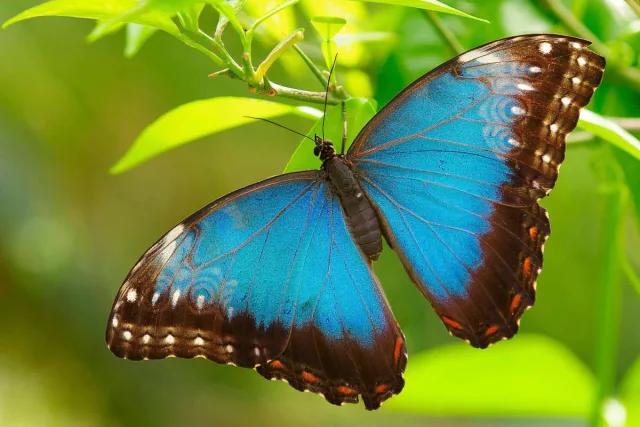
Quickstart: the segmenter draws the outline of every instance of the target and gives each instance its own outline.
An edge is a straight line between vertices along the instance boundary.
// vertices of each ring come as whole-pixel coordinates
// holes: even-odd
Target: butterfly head
[[[317,135],[316,134],[314,141],[315,141],[314,154],[316,156],[323,162],[327,160],[336,156],[336,152],[332,142],[329,140],[324,139]]]

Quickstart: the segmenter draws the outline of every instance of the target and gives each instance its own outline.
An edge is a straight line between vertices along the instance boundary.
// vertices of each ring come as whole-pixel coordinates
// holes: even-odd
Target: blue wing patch
[[[516,37],[492,43],[461,55],[416,81],[380,112],[362,131],[347,154],[362,181],[363,188],[379,211],[388,240],[399,254],[412,278],[434,307],[449,330],[479,347],[515,334],[522,311],[534,302],[535,280],[542,265],[542,246],[550,231],[546,212],[536,204],[554,185],[559,165],[564,157],[564,137],[576,126],[579,109],[587,103],[601,79],[605,60],[587,49],[588,42],[563,36],[540,35]]]
[[[217,362],[257,368],[265,377],[286,379],[293,387],[321,392],[331,403],[354,402],[360,394],[368,407],[377,407],[381,401],[400,391],[405,360],[404,340],[376,280],[348,230],[339,201],[330,191],[323,172],[315,171],[280,176],[246,188],[212,203],[170,231],[143,256],[127,277],[114,304],[107,332],[107,344],[116,355],[132,359],[203,356]],[[360,368],[353,363],[366,363],[368,368]]]

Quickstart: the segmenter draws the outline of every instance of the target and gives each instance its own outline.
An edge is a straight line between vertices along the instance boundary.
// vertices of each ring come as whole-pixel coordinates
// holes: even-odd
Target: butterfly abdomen
[[[382,250],[382,234],[376,213],[349,166],[347,166],[341,157],[333,157],[325,161],[324,165],[333,189],[338,196],[346,216],[350,231],[357,243],[370,260],[376,260]]]

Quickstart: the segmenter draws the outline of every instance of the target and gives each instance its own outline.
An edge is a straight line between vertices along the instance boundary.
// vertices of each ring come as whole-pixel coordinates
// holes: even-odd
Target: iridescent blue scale
[[[286,380],[293,388],[321,393],[330,403],[357,402],[361,397],[367,409],[376,409],[381,402],[402,390],[406,355],[404,338],[372,270],[383,235],[397,253],[413,281],[428,300],[451,333],[481,348],[516,333],[521,315],[535,300],[535,282],[542,266],[542,246],[549,234],[548,216],[536,202],[553,188],[564,153],[565,135],[575,127],[580,108],[588,103],[602,76],[605,60],[587,49],[588,41],[568,37],[542,34],[502,39],[462,54],[415,81],[384,108],[362,130],[345,156],[337,156],[330,142],[317,140],[316,154],[324,161],[320,170],[278,176],[237,191],[210,204],[175,227],[146,252],[126,278],[115,301],[107,330],[107,344],[117,356],[133,359],[204,356],[216,362],[255,368],[264,377]]]

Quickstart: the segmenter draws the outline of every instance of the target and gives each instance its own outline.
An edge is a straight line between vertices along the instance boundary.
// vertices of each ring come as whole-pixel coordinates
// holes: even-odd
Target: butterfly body
[[[383,235],[397,254],[420,292],[427,298],[449,332],[480,349],[517,333],[520,317],[535,300],[535,283],[542,266],[542,248],[550,232],[548,215],[536,202],[553,188],[565,149],[565,137],[577,124],[579,109],[588,103],[603,74],[605,60],[589,50],[586,40],[542,33],[499,40],[464,53],[415,81],[366,124],[345,155],[337,155],[331,143],[317,137],[314,152],[322,162],[321,169],[277,176],[226,195],[201,209],[168,232],[142,256],[127,276],[115,300],[106,333],[107,345],[116,356],[135,360],[201,356],[217,362],[255,368],[265,378],[286,380],[293,388],[321,393],[331,404],[354,403],[361,397],[367,409],[378,408],[382,401],[401,391],[407,358],[404,337],[370,266],[380,253]]]
[[[322,168],[327,172],[327,176],[333,190],[339,198],[347,220],[352,236],[369,260],[376,260],[382,251],[382,233],[377,215],[371,203],[364,192],[351,168],[342,156],[335,155],[324,160]]]

